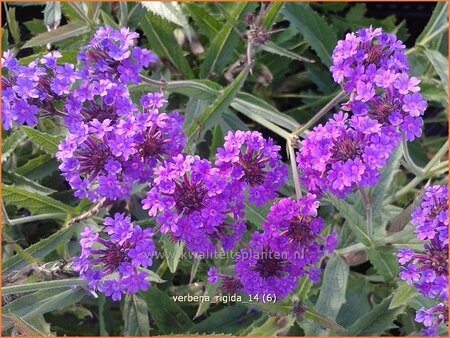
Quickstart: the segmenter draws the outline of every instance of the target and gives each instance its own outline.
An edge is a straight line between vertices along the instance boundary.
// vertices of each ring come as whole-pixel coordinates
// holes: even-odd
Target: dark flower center
[[[380,64],[379,63],[384,56],[385,54],[382,47],[378,45],[376,46],[374,46],[369,50],[367,60],[366,58],[366,63],[367,65],[374,64],[378,66]]]
[[[362,155],[362,151],[357,141],[358,140],[353,139],[349,137],[345,137],[345,138],[335,141],[331,149],[332,153],[331,159],[335,161],[340,161],[345,162],[350,159],[354,159],[357,157]]]
[[[399,109],[398,105],[397,105],[385,98],[378,100],[374,103],[374,107],[373,108],[370,112],[370,117],[376,119],[379,123],[384,124],[389,121],[388,120],[388,119],[392,112]]]
[[[149,130],[145,136],[145,140],[140,146],[139,154],[144,158],[157,157],[159,160],[163,161],[162,155],[164,154],[164,147],[166,143],[170,142],[170,140],[165,140],[163,139],[161,131],[157,130],[155,126],[150,130]]]
[[[290,221],[289,226],[286,232],[286,236],[294,242],[299,244],[306,245],[313,239],[313,234],[310,228],[310,224],[312,220],[312,217],[307,217],[301,216],[295,218]]]
[[[118,116],[116,109],[114,105],[99,105],[90,101],[91,104],[90,107],[83,107],[81,111],[81,113],[88,121],[92,121],[95,117],[99,122],[103,122],[105,119],[109,119],[112,121],[117,120]]]
[[[198,211],[204,208],[204,201],[207,191],[203,184],[195,184],[191,183],[185,175],[183,183],[176,183],[175,190],[172,197],[174,198],[175,202],[175,206],[179,214],[180,213],[190,214],[196,211]]]
[[[262,185],[265,181],[267,174],[264,170],[264,166],[267,161],[266,159],[262,159],[262,155],[261,154],[255,157],[254,158],[252,152],[244,155],[240,154],[240,163],[244,172],[242,179],[246,181],[249,185],[253,187]]]
[[[235,277],[225,276],[223,279],[222,286],[222,290],[227,294],[235,294],[239,292],[242,288],[243,287],[239,279]]]
[[[264,279],[271,277],[282,277],[284,273],[284,269],[288,263],[287,261],[283,259],[278,255],[268,248],[266,248],[263,252],[259,253],[261,255],[254,266],[254,270],[258,272],[260,276]]]
[[[98,142],[91,137],[85,141],[87,148],[79,149],[74,153],[78,160],[80,164],[80,171],[86,174],[90,175],[89,179],[93,179],[95,177],[100,173],[105,172],[104,168],[110,156],[110,150],[105,143]]]
[[[122,263],[130,260],[127,254],[128,249],[123,247],[116,244],[110,244],[106,249],[102,250],[103,256],[102,261],[105,265],[106,270],[111,273],[117,270]]]

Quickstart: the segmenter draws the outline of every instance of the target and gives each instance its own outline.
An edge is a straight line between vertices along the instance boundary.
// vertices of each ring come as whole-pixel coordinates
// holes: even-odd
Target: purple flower
[[[277,190],[286,183],[287,175],[287,169],[281,161],[281,157],[279,153],[280,147],[273,144],[271,139],[265,140],[259,132],[253,131],[238,131],[234,133],[229,132],[225,139],[224,147],[217,150],[216,159],[216,165],[221,171],[224,177],[230,177],[237,185],[241,185],[244,189],[248,186],[248,191],[249,201],[260,207],[277,196]]]
[[[448,301],[448,191],[447,186],[434,185],[427,188],[422,202],[418,208],[412,213],[412,222],[416,227],[415,231],[419,240],[426,240],[422,251],[417,253],[409,249],[401,249],[397,254],[401,268],[400,277],[408,283],[418,289],[420,293],[426,297],[439,299],[446,302]],[[442,303],[429,309],[420,309],[416,315],[416,321],[423,324],[428,328],[423,334],[429,334],[436,332],[441,324],[448,325],[448,306]]]
[[[139,225],[131,225],[131,219],[123,214],[116,213],[114,218],[107,217],[104,223],[106,227],[103,231],[97,232],[88,226],[81,234],[81,255],[74,260],[74,269],[80,273],[80,277],[89,282],[89,286],[93,291],[98,290],[116,301],[120,300],[123,294],[135,293],[140,290],[146,291],[150,285],[148,281],[148,273],[141,269],[151,266],[152,262],[151,258],[156,254],[156,247],[152,239],[153,233],[151,229],[142,230]]]
[[[409,68],[403,43],[393,35],[383,33],[381,29],[364,28],[355,33],[347,34],[346,39],[339,41],[332,55],[333,63],[331,70],[334,80],[343,86],[344,90],[351,95],[349,100],[342,109],[350,110],[359,115],[367,116],[385,126],[395,126],[399,132],[404,132],[408,140],[412,141],[421,135],[420,119],[414,119],[424,114],[428,104],[419,93],[420,89],[419,85],[420,81],[414,77],[409,77],[408,72]]]
[[[157,223],[161,225],[161,232],[169,233],[177,240],[184,240],[189,250],[195,253],[212,254],[217,250],[216,246],[218,242],[226,243],[225,249],[229,250],[239,241],[245,229],[243,221],[243,192],[234,190],[217,168],[213,168],[208,160],[203,160],[199,157],[179,154],[170,161],[166,162],[155,169],[154,183],[147,196],[142,202],[144,210],[148,210],[150,216],[156,216]]]
[[[307,196],[297,201],[287,198],[282,199],[271,207],[267,220],[264,224],[265,231],[269,233],[272,239],[270,243],[270,248],[278,252],[287,252],[290,261],[294,263],[300,270],[300,274],[308,274],[311,272],[314,279],[316,267],[323,257],[326,251],[332,254],[337,244],[336,235],[322,236],[321,233],[325,228],[325,224],[323,219],[317,216],[317,209],[319,205],[315,195],[311,194],[307,194]]]
[[[400,137],[393,126],[384,126],[366,116],[354,115],[349,119],[347,114],[341,112],[336,114],[324,125],[320,125],[314,128],[301,143],[297,158],[298,167],[303,174],[302,180],[310,192],[319,195],[328,191],[340,197],[344,197],[359,187],[373,187],[377,182],[380,175],[380,169],[384,166],[390,155],[399,143]]]

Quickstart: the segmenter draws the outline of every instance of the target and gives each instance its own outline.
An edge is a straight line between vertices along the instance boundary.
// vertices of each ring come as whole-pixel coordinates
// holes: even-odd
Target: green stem
[[[296,135],[300,135],[305,131],[315,124],[327,113],[337,104],[345,97],[348,95],[345,91],[341,90],[338,94],[325,105],[315,116],[302,126],[297,129],[294,133]]]
[[[444,144],[433,157],[430,161],[423,169],[423,170],[425,174],[432,170],[433,166],[446,154],[447,154],[449,148],[448,147],[448,139]]]
[[[336,253],[340,255],[345,255],[356,251],[360,251],[365,249],[367,248],[364,244],[360,243],[356,243],[347,247],[335,250]]]
[[[241,110],[241,113],[259,124],[274,132],[285,139],[285,140],[289,142],[291,138],[291,134],[278,126],[267,120],[259,116],[258,114],[249,112],[250,111],[242,112]]]
[[[153,86],[164,89],[167,87],[167,82],[165,81],[159,81],[151,79],[143,75],[140,75],[141,80],[146,83]]]
[[[417,176],[422,177],[424,176],[424,170],[415,164],[411,157],[409,153],[407,141],[405,137],[403,137],[402,141],[402,145],[403,155],[406,162],[406,163],[403,164],[413,173]]]
[[[297,199],[298,201],[301,197],[302,199],[302,194],[300,186],[300,182],[298,174],[298,170],[296,161],[295,152],[293,145],[293,139],[292,139],[287,142],[287,143],[289,158],[291,166],[294,184]]]
[[[367,232],[370,239],[372,239],[373,235],[373,230],[372,211],[372,205],[370,200],[369,197],[366,192],[363,188],[359,188],[364,204],[366,212],[367,224]]]
[[[15,226],[19,225],[36,221],[49,219],[58,218],[67,214],[63,213],[47,213],[49,214],[44,214],[29,216],[16,219],[10,220],[10,224]]]

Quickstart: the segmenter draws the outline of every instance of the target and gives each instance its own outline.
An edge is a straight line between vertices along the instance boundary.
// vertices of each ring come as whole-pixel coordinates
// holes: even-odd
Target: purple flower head
[[[135,46],[139,34],[134,32],[130,32],[128,28],[123,28],[119,31],[107,26],[98,29],[90,43],[80,52],[78,57],[82,64],[81,72],[85,78],[98,79],[108,79],[112,81],[118,81],[125,84],[133,83],[136,84],[140,82],[139,74],[143,68],[157,61],[157,57],[147,50]]]
[[[275,296],[277,300],[287,297],[297,286],[300,274],[299,267],[294,263],[290,261],[287,252],[272,250],[271,245],[272,239],[267,232],[263,234],[257,232],[254,233],[248,249],[242,249],[237,257],[235,270],[237,278],[243,286],[242,291],[247,294],[252,295],[258,295],[261,301],[267,295]]]
[[[409,66],[406,58],[405,45],[393,35],[385,33],[380,29],[365,28],[360,30],[355,34],[347,34],[346,39],[339,41],[332,55],[333,63],[331,69],[335,81],[343,86],[344,90],[350,94],[350,99],[345,105],[346,109],[353,110],[355,114],[366,115],[384,125],[390,125],[397,127],[399,131],[404,133],[408,140],[412,141],[421,135],[422,121],[420,117],[426,111],[427,103],[419,93],[420,89],[419,85],[420,81],[414,77],[409,77],[408,72]]]
[[[279,153],[280,147],[274,144],[271,139],[265,140],[260,133],[255,131],[238,131],[234,133],[229,132],[225,139],[225,143],[223,148],[219,148],[216,155],[216,164],[225,177],[229,177],[238,184],[248,188],[249,201],[260,207],[277,196],[276,192],[286,182],[287,176],[287,169],[281,161],[281,157]]]
[[[179,154],[170,161],[160,165],[155,170],[154,183],[146,198],[142,202],[144,209],[148,210],[150,216],[156,216],[157,223],[161,225],[161,232],[169,233],[177,240],[185,241],[189,250],[195,253],[210,254],[217,250],[216,245],[220,241],[228,250],[233,247],[246,229],[242,221],[243,213],[243,193],[235,192],[225,179],[217,168],[213,168],[208,160],[203,160],[199,157]],[[223,243],[227,243],[227,248]]]
[[[67,95],[78,78],[73,65],[69,64],[57,65],[57,60],[61,55],[57,52],[52,52],[46,55],[41,60],[37,59],[26,66],[21,66],[12,53],[8,51],[3,53],[2,66],[6,71],[2,78],[2,87],[3,91],[2,100],[2,113],[3,125],[6,130],[11,129],[14,121],[19,125],[35,126],[38,121],[39,113],[43,112],[43,116],[54,116],[60,114],[55,105],[57,101],[65,102]]]
[[[422,202],[418,208],[412,213],[412,224],[416,226],[416,233],[419,240],[426,241],[422,251],[417,253],[409,249],[402,249],[398,252],[399,262],[402,265],[400,275],[401,279],[406,280],[408,284],[413,285],[420,293],[426,297],[439,299],[446,302],[448,301],[448,191],[447,186],[434,185],[427,188]],[[424,331],[424,334],[430,334],[437,331],[440,325],[444,324],[448,326],[448,307],[442,303],[432,308],[419,310],[416,315],[416,321],[425,325],[428,329]]]
[[[300,151],[296,154],[298,166],[303,175],[302,180],[311,192],[318,195],[328,191],[340,197],[344,197],[358,187],[372,187],[377,183],[380,176],[380,171],[399,142],[399,135],[392,126],[383,126],[365,116],[354,115],[349,119],[347,114],[341,112],[336,114],[324,125],[320,125],[313,129],[301,143]]]
[[[325,252],[332,253],[337,245],[336,235],[322,236],[321,233],[325,228],[325,224],[322,218],[317,216],[317,209],[319,205],[315,195],[311,194],[307,194],[307,196],[297,201],[287,198],[282,199],[272,206],[264,224],[265,231],[270,233],[272,238],[270,245],[271,249],[280,252],[287,252],[290,261],[294,262],[297,267],[301,269],[301,274],[309,274],[311,271],[314,277],[314,269],[324,256]]]
[[[142,269],[152,266],[152,257],[156,255],[156,248],[152,238],[153,234],[151,229],[142,230],[139,225],[132,225],[130,218],[122,214],[116,213],[113,219],[109,217],[105,219],[105,229],[99,232],[94,231],[91,227],[87,227],[81,234],[81,255],[74,262],[74,269],[80,273],[80,277],[89,282],[89,286],[93,291],[98,290],[116,301],[120,300],[123,294],[133,294],[140,290],[145,291],[149,288],[148,273]]]

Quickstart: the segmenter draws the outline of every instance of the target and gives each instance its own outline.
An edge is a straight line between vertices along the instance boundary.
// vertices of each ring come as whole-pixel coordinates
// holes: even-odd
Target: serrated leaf
[[[443,56],[440,52],[436,50],[432,50],[425,48],[423,51],[426,56],[434,68],[436,72],[441,80],[442,85],[447,94],[448,94],[448,62],[447,58]]]
[[[36,129],[31,128],[27,127],[23,127],[21,128],[31,141],[42,150],[51,155],[55,155],[58,150],[58,146],[64,137],[62,136],[55,136],[44,133]]]
[[[81,285],[85,285],[88,283],[81,279],[73,278],[71,279],[63,279],[50,281],[40,282],[36,282],[18,285],[1,287],[2,295],[17,294],[48,289],[52,289],[64,287],[72,287]]]
[[[393,292],[393,297],[388,309],[390,310],[401,306],[405,306],[410,300],[418,296],[420,294],[419,293],[416,288],[407,284],[408,283],[401,282],[399,287]]]
[[[148,309],[153,320],[158,327],[161,334],[178,333],[183,333],[189,330],[193,325],[193,323],[179,305],[172,300],[167,294],[166,292],[160,290],[155,287],[151,287],[147,292],[141,294],[141,295],[147,303],[152,305]]]
[[[71,207],[61,202],[47,196],[41,195],[37,193],[33,193],[29,191],[13,186],[7,185],[3,185],[3,200],[6,205],[13,205],[19,208],[24,208],[28,210],[33,214],[56,213],[61,212],[67,214],[73,209]]]
[[[389,248],[379,247],[377,248],[370,248],[366,250],[369,259],[385,282],[392,280],[398,276],[399,270],[397,259],[393,250]]]
[[[124,302],[124,308],[122,312],[124,323],[123,335],[127,336],[148,336],[150,329],[148,314],[148,309],[147,304],[140,296],[135,294],[126,295]]]
[[[48,195],[53,193],[57,191],[56,190],[46,187],[32,180],[31,180],[24,176],[14,173],[9,172],[5,172],[3,177],[9,180],[11,180],[14,185],[15,186],[24,190],[28,191],[32,193],[36,193],[42,195]]]
[[[340,199],[335,196],[331,194],[327,194],[327,198],[336,208],[342,215],[346,220],[352,231],[358,239],[361,242],[367,246],[370,246],[371,241],[367,233],[366,226],[366,222],[364,218],[356,211],[354,207],[345,201]]]
[[[147,13],[141,21],[140,26],[144,32],[145,36],[148,40],[153,51],[161,57],[164,57],[168,59],[172,65],[182,72],[187,79],[193,78],[194,74],[192,70],[176,40],[170,23],[158,16],[152,13]]]
[[[187,134],[189,137],[193,135],[201,129],[208,129],[214,124],[214,120],[218,120],[224,111],[229,106],[244,83],[246,79],[249,72],[249,68],[245,68],[228,87],[226,87],[223,91],[211,105],[200,115],[194,121],[187,129]]]
[[[170,239],[167,235],[163,235],[161,238],[163,249],[164,251],[167,264],[171,273],[175,273],[177,269],[182,253],[183,255],[184,243],[182,242],[175,242]]]
[[[46,238],[32,245],[23,251],[35,258],[42,259],[62,245],[68,243],[69,239],[70,239],[74,232],[78,231],[85,223],[82,222],[60,230]],[[18,270],[24,267],[27,263],[22,256],[17,254],[5,260],[2,265],[2,273],[5,275],[10,272],[14,270]]]
[[[347,336],[379,336],[390,329],[397,327],[394,322],[398,315],[403,312],[403,307],[399,307],[395,309],[388,309],[391,301],[391,297],[389,297],[384,299],[381,303],[377,304],[371,311],[363,315],[352,325],[348,329],[346,333]]]
[[[26,136],[22,130],[18,130],[16,131],[11,133],[6,139],[2,141],[2,162],[3,162],[8,159],[8,158],[14,151],[26,138]]]
[[[287,3],[283,9],[282,12],[290,23],[296,27],[308,42],[311,47],[317,54],[323,63],[327,66],[331,66],[331,54],[337,43],[337,37],[333,29],[328,24],[323,17],[321,17],[318,13],[311,9],[310,4],[304,3]]]
[[[244,2],[238,2],[232,5],[235,5],[229,17],[231,22],[227,22],[214,38],[206,52],[204,60],[200,70],[200,78],[206,78],[213,73],[221,74],[224,68],[229,61],[233,51],[239,41],[239,35],[234,31],[236,23],[244,12],[244,11],[248,4]]]
[[[334,321],[341,307],[345,302],[345,295],[349,273],[349,268],[347,262],[341,257],[335,254],[334,254],[328,262],[324,272],[320,293],[314,308],[315,311],[321,314],[330,320]],[[305,325],[305,334],[309,336],[312,335],[317,335],[321,334],[320,326],[324,324],[317,322],[311,325]]]
[[[275,22],[280,11],[284,5],[284,3],[280,1],[281,2],[276,2],[272,3],[270,8],[265,14],[262,21],[262,27],[266,28],[267,29],[271,29],[272,26]]]
[[[150,2],[146,1],[141,3],[143,7],[166,20],[176,24],[181,27],[187,27],[189,24],[187,19],[182,10],[181,6],[176,2]]]
[[[22,48],[28,48],[40,46],[57,42],[62,41],[69,38],[76,37],[85,33],[89,33],[90,29],[85,23],[77,22],[71,22],[63,26],[58,27],[57,29],[39,34],[27,41]]]
[[[210,161],[214,161],[217,150],[217,148],[222,147],[224,143],[224,134],[220,125],[221,124],[217,124],[214,129],[213,131],[213,135],[212,142],[210,148]]]
[[[208,296],[211,299],[216,293],[220,285],[219,283],[213,284],[208,283],[206,286],[204,293],[204,296]],[[211,304],[210,302],[201,302],[198,307],[197,311],[193,319],[195,319],[199,317],[206,312],[209,308]]]
[[[249,332],[245,335],[252,336],[275,336],[290,327],[294,324],[294,320],[292,316],[285,317],[281,319],[275,316],[271,316],[264,322],[260,325],[256,326]]]

